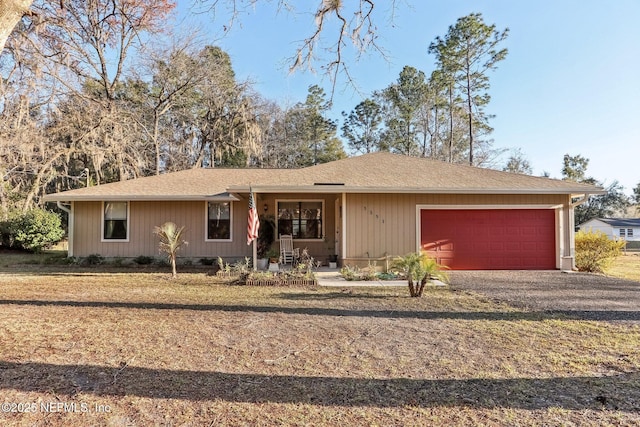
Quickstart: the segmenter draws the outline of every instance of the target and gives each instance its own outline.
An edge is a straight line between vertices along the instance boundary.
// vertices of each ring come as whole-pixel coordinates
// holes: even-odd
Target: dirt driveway
[[[453,289],[467,290],[484,295],[491,299],[503,301],[515,306],[534,311],[544,311],[565,312],[570,315],[592,320],[621,320],[640,321],[640,282],[583,273],[563,273],[559,271],[457,271],[449,273]]]

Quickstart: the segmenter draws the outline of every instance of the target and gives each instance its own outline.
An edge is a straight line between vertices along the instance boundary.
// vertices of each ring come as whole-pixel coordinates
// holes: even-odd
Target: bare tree
[[[287,167],[288,151],[289,152],[287,119],[288,115],[288,109],[283,108],[277,103],[272,101],[262,100],[257,104],[259,108],[257,113],[258,123],[261,131],[262,137],[261,151],[256,162],[259,166],[272,168]]]
[[[0,53],[4,49],[7,39],[15,27],[25,14],[27,14],[34,0],[0,0]]]
[[[194,75],[197,82],[191,91],[186,92],[175,112],[186,136],[178,146],[178,153],[187,154],[181,163],[172,153],[169,168],[173,170],[189,167],[213,167],[222,163],[225,156],[236,153],[241,153],[248,159],[259,151],[261,132],[257,123],[251,98],[251,86],[249,82],[236,82],[229,55],[218,47],[207,46],[192,58],[191,66],[185,73]]]
[[[47,139],[45,127],[41,123],[46,123],[49,111],[47,107],[54,99],[54,88],[49,85],[50,81],[41,79],[38,63],[28,56],[23,56],[20,49],[15,49],[12,55],[5,55],[0,65],[0,150],[0,175],[2,179],[0,189],[0,210],[5,212],[12,208],[25,209],[31,207],[35,199],[43,190],[43,184],[47,182],[59,157],[64,154]],[[17,42],[13,47],[19,47]]]
[[[85,168],[90,168],[93,182],[118,180],[140,175],[143,171],[145,151],[139,148],[139,127],[121,99],[123,74],[128,52],[135,46],[143,32],[159,29],[172,4],[164,0],[147,1],[99,0],[93,1],[67,0],[62,4],[39,1],[34,2],[29,16],[22,23],[2,54],[0,88],[0,160],[3,184],[0,194],[0,203],[5,210],[11,206],[26,209],[40,202],[40,197],[48,189],[73,187],[75,180]]]
[[[127,88],[125,97],[129,102],[131,111],[135,111],[135,119],[142,130],[144,139],[148,140],[154,155],[150,168],[156,175],[160,174],[167,162],[166,155],[169,146],[175,139],[175,132],[171,125],[173,111],[184,107],[195,92],[197,86],[206,79],[206,73],[202,73],[202,67],[195,66],[197,62],[195,48],[192,39],[188,37],[169,46],[159,46],[155,49],[150,50],[147,57],[143,59],[144,64],[127,82]]]
[[[318,2],[296,2],[289,0],[268,1],[264,0],[195,0],[196,4],[201,5],[217,15],[225,13],[229,16],[228,22],[224,27],[224,31],[230,31],[236,22],[241,20],[243,14],[250,13],[260,4],[273,3],[276,13],[287,13],[292,15],[313,16],[313,22],[309,22],[310,31],[298,42],[294,53],[289,59],[289,70],[293,72],[302,69],[314,70],[318,62],[321,68],[329,77],[332,83],[331,97],[335,91],[338,75],[342,73],[348,82],[353,83],[347,63],[350,59],[348,55],[349,47],[353,49],[350,53],[355,55],[356,61],[363,53],[374,51],[386,58],[386,53],[378,41],[378,28],[382,26],[378,21],[385,21],[385,27],[391,27],[397,7],[396,0],[391,0],[383,4],[384,8],[376,8],[377,0],[322,0]]]
[[[321,0],[319,6],[310,10],[306,8],[303,13],[311,13],[314,17],[311,31],[297,46],[294,54],[290,59],[290,71],[306,68],[313,69],[319,55],[324,54],[328,55],[322,67],[333,83],[331,94],[335,91],[338,74],[343,73],[349,81],[353,83],[348,69],[345,51],[350,44],[355,50],[356,58],[365,52],[374,50],[385,57],[385,52],[378,43],[377,29],[381,25],[375,23],[381,20],[392,21],[397,7],[395,0],[391,0],[389,4],[385,4],[386,18],[376,17],[376,0],[358,0],[354,1],[334,0]],[[40,11],[33,7],[34,0],[0,0],[0,53],[4,48],[7,38],[23,16],[28,15],[40,16]],[[192,0],[197,4],[205,7],[215,13],[221,9],[226,9],[230,14],[229,22],[224,27],[228,32],[243,12],[255,8],[257,4],[271,3],[265,0]],[[117,1],[102,1],[60,0],[54,2],[44,1],[35,1],[44,5],[44,9],[57,9],[59,13],[58,17],[61,21],[71,16],[77,20],[83,17],[66,11],[77,10],[78,4],[111,3],[115,5]],[[275,4],[276,13],[283,11],[294,13],[299,10],[288,0],[278,0]],[[147,2],[143,0],[125,2],[137,7]],[[98,52],[100,43],[105,43],[105,39],[101,37],[94,40]],[[160,5],[155,8],[160,11],[164,6]],[[174,4],[168,1],[165,6]],[[100,21],[93,20],[93,24]]]
[[[531,165],[529,161],[524,154],[520,148],[512,150],[507,162],[502,169],[504,171],[523,174],[531,175],[533,171]]]

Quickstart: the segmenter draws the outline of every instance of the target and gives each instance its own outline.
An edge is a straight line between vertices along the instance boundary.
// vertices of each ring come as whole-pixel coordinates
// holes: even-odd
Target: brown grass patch
[[[37,404],[35,413],[0,412],[0,422],[11,425],[60,426],[93,425],[399,425],[627,425],[640,423],[640,328],[637,324],[576,320],[560,314],[523,311],[467,293],[444,289],[428,289],[423,298],[410,298],[405,288],[279,288],[228,286],[203,272],[179,273],[178,280],[169,280],[164,272],[127,270],[104,273],[98,269],[9,267],[0,269],[0,383],[3,403]]]
[[[610,267],[606,270],[606,274],[612,276],[636,281],[640,282],[640,253],[629,252],[616,258],[612,263]]]

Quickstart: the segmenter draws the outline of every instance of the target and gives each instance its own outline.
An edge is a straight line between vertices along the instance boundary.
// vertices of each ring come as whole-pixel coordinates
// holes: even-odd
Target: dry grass
[[[636,252],[629,252],[623,255],[622,255],[615,259],[610,267],[606,271],[607,275],[627,279],[634,280],[640,282],[640,253]]]
[[[74,267],[4,266],[0,263],[0,384],[3,402],[36,403],[36,413],[0,413],[0,424],[29,426],[268,425],[616,425],[640,424],[640,327],[637,323],[586,321],[547,312],[527,312],[465,292],[429,288],[423,298],[409,298],[407,289],[371,288],[334,289],[241,287],[217,283],[204,272],[181,273],[173,282],[163,273],[133,269],[107,272]],[[50,402],[75,403],[77,412],[45,412]]]

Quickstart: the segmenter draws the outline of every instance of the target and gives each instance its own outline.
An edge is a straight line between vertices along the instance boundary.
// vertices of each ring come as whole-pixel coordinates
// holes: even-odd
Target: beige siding
[[[562,233],[557,236],[558,255],[567,257],[573,254],[572,236],[568,195],[506,195],[396,194],[346,194],[346,220],[346,251],[343,257],[345,261],[406,254],[416,249],[416,206],[421,205],[560,205],[564,208],[558,211],[558,223]],[[205,242],[206,201],[166,202],[130,202],[129,242],[101,242],[102,218],[102,202],[74,202],[74,255],[83,257],[92,254],[99,254],[106,257],[118,257],[129,258],[141,255],[158,256],[157,241],[152,228],[169,220],[186,227],[186,239],[189,243],[181,252],[182,257],[196,258],[221,256],[228,258],[251,256],[252,248],[246,245],[247,198],[233,204],[233,227],[232,242]],[[324,262],[328,255],[335,252],[333,241],[336,229],[335,200],[341,200],[341,194],[318,195],[314,194],[256,194],[256,203],[259,214],[276,214],[276,200],[287,200],[324,199],[324,223],[325,239],[317,241],[295,241],[294,246],[308,249],[311,255]]]
[[[346,261],[360,259],[402,255],[416,250],[416,206],[421,205],[488,205],[561,205],[568,207],[569,195],[470,195],[434,194],[348,194],[346,200],[346,253],[344,257]]]
[[[232,242],[205,242],[206,212],[206,202],[202,201],[164,202],[130,201],[129,242],[101,242],[102,230],[102,202],[74,202],[74,256],[84,257],[93,254],[99,254],[105,257],[118,257],[129,258],[141,255],[158,256],[158,239],[153,233],[154,227],[170,220],[180,226],[186,226],[185,240],[189,243],[180,251],[180,256],[189,258],[212,257],[238,258],[252,255],[252,247],[246,244],[248,200],[244,199],[233,203]],[[264,214],[264,204],[268,207],[267,214],[275,214],[275,199],[321,199],[325,201],[324,226],[326,235],[332,238],[335,228],[334,202],[337,195],[288,194],[281,196],[265,194],[256,196],[258,214]],[[331,250],[325,241],[295,241],[294,246],[308,249],[313,257],[324,260]]]
[[[206,212],[206,201],[167,202],[130,202],[129,242],[101,242],[102,222],[102,202],[74,202],[74,256],[86,256],[90,254],[99,254],[106,257],[135,257],[141,255],[158,256],[158,239],[153,233],[153,227],[171,221],[186,228],[185,239],[189,243],[179,252],[182,257],[250,256],[252,247],[246,245],[247,201],[233,202],[232,242],[205,242]]]

